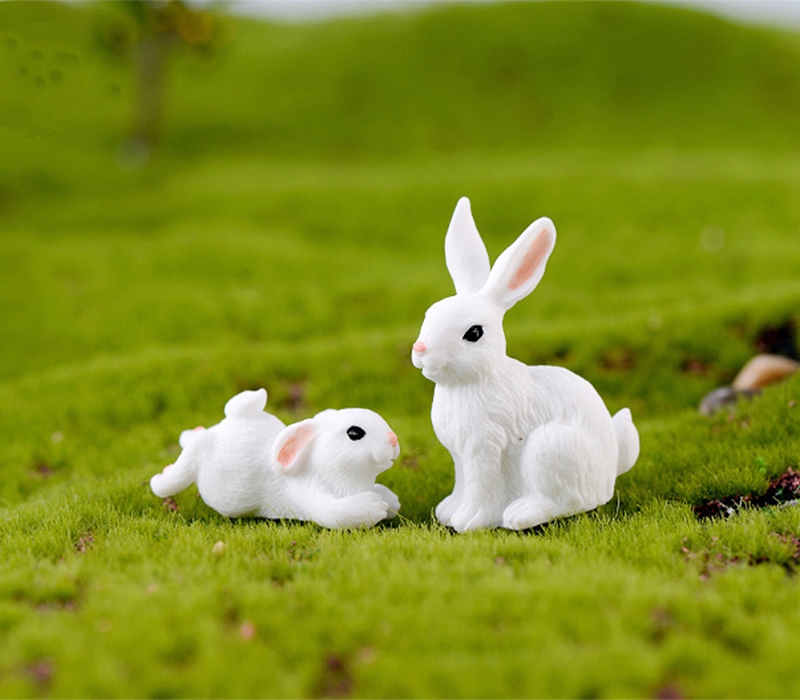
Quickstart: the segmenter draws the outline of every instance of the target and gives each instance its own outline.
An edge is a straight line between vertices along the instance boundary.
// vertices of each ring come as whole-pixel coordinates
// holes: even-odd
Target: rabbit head
[[[373,411],[360,408],[349,408],[338,410],[328,409],[309,419],[290,425],[279,434],[272,447],[273,464],[286,475],[314,474],[314,479],[332,493],[345,493],[355,486],[374,481],[376,476],[390,467],[399,455],[398,438],[383,418]]]
[[[429,379],[438,383],[462,383],[473,382],[497,369],[505,356],[506,344],[502,323],[505,312],[517,302],[532,292],[541,279],[556,239],[555,227],[549,219],[541,218],[530,225],[509,248],[505,250],[491,268],[487,251],[473,220],[468,199],[463,197],[457,204],[445,238],[445,254],[447,267],[455,286],[456,294],[433,304],[427,311],[417,340],[412,348],[412,362]]]

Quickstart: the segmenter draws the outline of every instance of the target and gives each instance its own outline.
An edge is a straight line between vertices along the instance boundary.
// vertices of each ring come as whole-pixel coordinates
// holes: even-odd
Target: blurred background
[[[459,2],[459,0],[248,0],[228,0],[228,7],[237,13],[280,19],[299,21],[345,15],[356,15],[391,10],[413,10],[438,2]],[[800,25],[800,4],[788,0],[643,0],[663,4],[681,5],[726,17],[752,23],[788,27]],[[464,2],[492,2],[498,0],[460,0]]]
[[[800,56],[795,3],[451,2],[373,3],[267,2],[167,2],[0,2],[0,289],[1,379],[7,380],[99,360],[232,346],[300,348],[348,340],[355,348],[386,341],[403,369],[425,307],[451,290],[441,256],[444,232],[457,197],[468,195],[493,259],[532,220],[544,214],[555,220],[561,236],[544,285],[508,319],[511,351],[527,361],[556,361],[572,366],[647,414],[693,407],[705,391],[727,380],[750,354],[762,326],[792,324],[800,294],[796,245],[800,224]],[[768,26],[722,16],[759,7]],[[786,21],[776,26],[774,16],[782,7]]]

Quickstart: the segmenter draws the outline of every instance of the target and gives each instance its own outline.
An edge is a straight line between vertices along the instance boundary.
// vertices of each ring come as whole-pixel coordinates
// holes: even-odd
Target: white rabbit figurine
[[[150,480],[151,491],[162,498],[176,494],[196,482],[201,497],[208,506],[227,517],[249,516],[276,519],[283,518],[312,521],[329,528],[372,526],[382,519],[395,516],[401,506],[395,494],[384,486],[375,483],[375,477],[390,467],[399,454],[398,438],[383,419],[372,411],[360,408],[324,411],[311,418],[286,427],[277,417],[264,412],[268,393],[263,388],[255,391],[244,391],[230,399],[225,406],[225,419],[209,429],[200,428],[182,432],[180,439],[182,451],[177,460]]]
[[[537,287],[557,238],[552,221],[542,217],[530,225],[490,268],[489,256],[472,217],[468,198],[461,198],[457,204],[445,238],[446,263],[457,293],[430,306],[412,351],[412,362],[435,385],[431,415],[434,431],[454,459],[455,490],[436,507],[437,520],[460,532],[479,528],[502,527],[521,531],[560,517],[590,510],[612,499],[616,477],[632,467],[639,454],[639,437],[627,408],[612,417],[593,386],[564,367],[528,366],[507,356],[502,322],[505,312]]]

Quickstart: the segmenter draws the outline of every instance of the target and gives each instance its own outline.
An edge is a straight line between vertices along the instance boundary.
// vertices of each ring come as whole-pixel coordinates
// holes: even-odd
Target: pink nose
[[[424,342],[420,341],[416,341],[413,345],[412,348],[415,352],[420,353],[424,353],[427,349],[427,348]]]
[[[396,447],[398,443],[398,438],[397,436],[394,432],[390,431],[388,433],[388,438],[390,443],[392,447]]]

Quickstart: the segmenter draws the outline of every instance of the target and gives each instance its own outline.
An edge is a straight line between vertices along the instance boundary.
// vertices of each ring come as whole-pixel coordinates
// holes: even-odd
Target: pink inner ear
[[[549,237],[544,229],[531,244],[518,268],[509,283],[509,289],[514,290],[526,283],[533,275],[547,254],[550,242]]]
[[[311,425],[305,425],[297,428],[297,429],[284,444],[278,454],[277,460],[282,467],[287,468],[293,463],[298,453],[306,443],[310,440],[313,435],[314,430]]]

